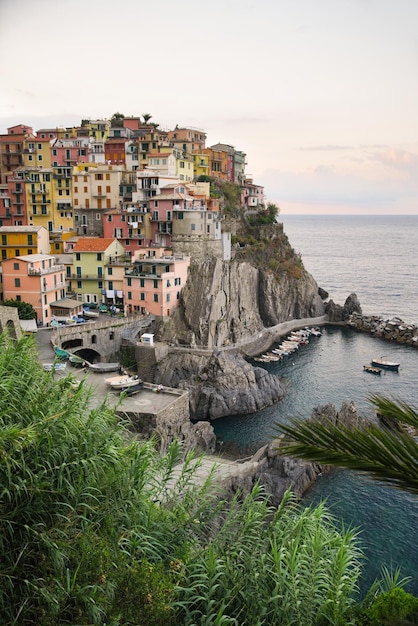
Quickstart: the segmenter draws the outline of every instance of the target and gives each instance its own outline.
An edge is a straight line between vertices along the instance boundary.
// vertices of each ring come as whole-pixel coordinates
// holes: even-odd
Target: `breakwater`
[[[397,343],[413,347],[418,348],[418,328],[415,324],[407,323],[397,317],[389,319],[385,319],[379,316],[368,315],[368,316],[357,313],[353,313],[345,324],[358,331],[367,333],[374,337],[388,341]]]

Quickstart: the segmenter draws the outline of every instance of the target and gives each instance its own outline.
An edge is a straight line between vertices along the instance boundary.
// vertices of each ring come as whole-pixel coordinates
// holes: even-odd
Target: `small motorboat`
[[[373,359],[370,364],[374,367],[381,368],[389,370],[398,371],[400,364],[401,363],[389,361],[382,359]]]
[[[363,369],[367,372],[376,375],[381,375],[382,370],[379,368],[371,366],[365,365],[364,364]]]
[[[105,379],[105,383],[109,384],[112,389],[121,390],[126,389],[135,385],[137,385],[142,382],[138,375],[133,376],[129,375],[121,375],[123,376],[118,376]]]
[[[43,368],[45,371],[60,372],[64,372],[66,369],[66,362],[59,362],[56,361],[52,363],[43,363]]]
[[[99,316],[99,312],[96,310],[92,310],[87,308],[83,308],[83,312],[82,313],[83,317],[92,318],[98,318]]]
[[[70,354],[69,359],[70,363],[75,367],[81,367],[86,364],[86,363],[85,359],[79,356],[74,354]]]
[[[70,357],[70,353],[67,351],[63,349],[58,346],[55,346],[54,349],[55,354],[57,358],[64,360],[68,359]]]
[[[104,373],[115,372],[120,370],[120,363],[116,362],[100,362],[96,363],[87,363],[89,367],[93,372],[100,373]]]

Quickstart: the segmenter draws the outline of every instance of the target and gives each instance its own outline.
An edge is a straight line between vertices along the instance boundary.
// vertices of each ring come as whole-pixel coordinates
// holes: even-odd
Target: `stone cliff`
[[[262,330],[289,320],[318,317],[325,314],[325,307],[316,282],[303,266],[301,259],[290,245],[280,223],[268,227],[237,230],[236,240],[231,260],[225,261],[211,254],[205,262],[191,266],[187,283],[182,292],[180,306],[174,310],[171,318],[159,329],[157,339],[171,345],[169,355],[157,364],[156,378],[164,385],[188,389],[190,396],[190,412],[192,420],[213,419],[232,414],[251,413],[280,400],[284,394],[284,388],[278,379],[261,368],[252,367],[240,353],[240,347],[255,340]]]
[[[231,261],[224,261],[213,256],[203,263],[191,267],[187,283],[182,293],[180,307],[173,311],[173,316],[160,331],[160,339],[182,345],[211,348],[240,343],[250,339],[262,329],[279,324],[290,319],[316,317],[325,314],[325,306],[318,292],[319,287],[312,277],[304,268],[301,260],[290,245],[280,223],[269,228],[259,229],[242,244],[236,244]]]

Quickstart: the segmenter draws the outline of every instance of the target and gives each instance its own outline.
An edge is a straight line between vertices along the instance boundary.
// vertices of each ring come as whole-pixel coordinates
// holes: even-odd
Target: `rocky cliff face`
[[[247,414],[255,412],[278,401],[284,396],[285,390],[279,378],[268,373],[265,369],[251,366],[240,354],[224,352],[216,352],[205,355],[187,352],[173,352],[158,364],[158,379],[162,384],[172,387],[187,389],[189,393],[190,416],[192,420],[212,420],[232,414]]]
[[[263,328],[273,326],[290,319],[316,317],[325,314],[325,306],[318,292],[318,284],[304,268],[300,258],[295,254],[282,230],[280,224],[276,228],[272,227],[267,238],[266,232],[260,233],[253,243],[237,247],[232,261],[224,261],[218,258],[210,258],[202,264],[191,267],[187,283],[182,293],[181,305],[161,331],[160,338],[173,343],[212,348],[238,343],[252,337]]]
[[[292,319],[318,317],[325,314],[325,307],[316,282],[304,268],[300,258],[291,248],[281,224],[249,230],[244,230],[237,239],[231,260],[226,261],[213,254],[203,262],[191,266],[187,282],[182,292],[180,306],[174,310],[172,316],[158,331],[157,339],[170,344],[170,354],[158,363],[155,378],[164,385],[188,389],[190,398],[190,415],[192,420],[211,420],[233,414],[249,414],[280,400],[285,392],[281,381],[262,368],[251,366],[240,354],[239,347],[249,342],[253,343],[262,330]],[[181,352],[181,346],[188,349]],[[266,348],[260,345],[260,351]]]

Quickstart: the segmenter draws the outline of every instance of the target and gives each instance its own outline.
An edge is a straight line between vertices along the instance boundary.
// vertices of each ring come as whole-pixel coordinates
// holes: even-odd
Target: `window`
[[[101,261],[102,259],[102,253],[97,253],[96,259],[98,260],[96,261]]]
[[[97,269],[98,273],[98,277],[101,278],[103,275],[103,268],[99,266]]]
[[[16,257],[20,256],[20,250],[18,249],[15,250],[15,255]]]
[[[159,300],[158,293],[154,294],[153,298],[154,302],[157,302],[157,304]]]
[[[77,252],[75,255],[76,259],[76,261],[80,261],[81,259],[81,254]]]
[[[154,279],[153,284],[155,289],[158,289],[158,285],[159,281],[156,279]]]
[[[132,279],[133,278],[129,277],[127,279],[127,286],[132,286]]]
[[[140,280],[140,287],[143,288],[145,287],[145,280],[146,279],[142,278]]]
[[[98,281],[98,289],[101,289],[99,290],[103,289],[103,281]]]
[[[128,300],[132,300],[132,293],[133,292],[129,291],[127,293]]]
[[[195,225],[193,222],[191,225],[191,230],[194,231],[195,231]]]
[[[20,278],[16,278],[14,279],[15,287],[19,287],[21,286],[20,283]]]
[[[108,275],[113,275],[113,269],[112,267],[108,267]]]
[[[140,299],[141,301],[145,301],[145,294],[144,292],[140,292]]]
[[[14,263],[14,270],[19,270],[19,263]]]
[[[78,280],[77,283],[77,289],[82,289],[82,281]]]
[[[108,288],[109,290],[113,290],[113,281],[109,281],[108,284]]]
[[[166,296],[166,302],[169,302],[170,300],[170,293],[167,293]]]

